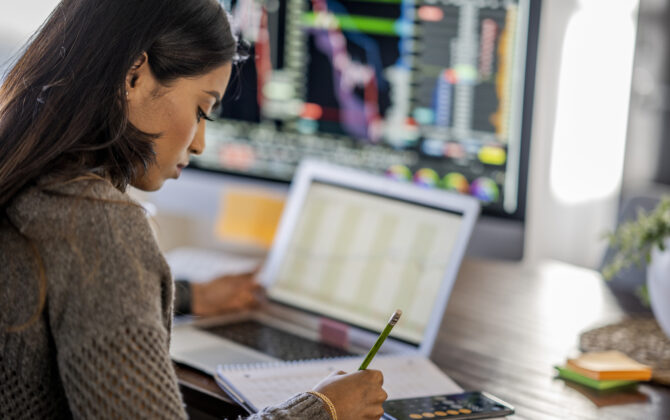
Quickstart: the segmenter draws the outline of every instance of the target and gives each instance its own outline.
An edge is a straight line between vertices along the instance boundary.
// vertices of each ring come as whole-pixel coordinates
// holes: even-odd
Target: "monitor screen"
[[[340,321],[376,331],[387,322],[390,315],[400,307],[403,311],[402,321],[394,329],[391,335],[417,345],[422,341],[441,290],[463,222],[463,214],[449,210],[319,182],[312,182],[308,189],[293,231],[287,243],[286,252],[277,270],[277,277],[267,291],[269,297],[277,301],[331,317]]]
[[[537,0],[227,0],[225,6],[231,10],[236,31],[248,45],[248,59],[236,67],[216,121],[207,124],[207,147],[203,155],[193,159],[194,167],[265,179],[289,182],[299,161],[308,156],[387,175],[401,181],[473,195],[482,202],[484,214],[523,221],[524,216],[534,65],[534,43],[537,37]]]

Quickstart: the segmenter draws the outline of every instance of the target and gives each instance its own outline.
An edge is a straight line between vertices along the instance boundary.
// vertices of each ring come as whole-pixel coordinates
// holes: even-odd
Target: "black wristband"
[[[191,303],[192,298],[191,287],[191,283],[187,280],[180,279],[175,281],[175,294],[174,307],[175,315],[186,315],[191,314],[192,310]]]

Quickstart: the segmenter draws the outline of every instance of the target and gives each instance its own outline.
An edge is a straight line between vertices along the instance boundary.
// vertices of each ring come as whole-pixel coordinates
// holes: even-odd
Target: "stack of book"
[[[568,358],[565,366],[554,366],[558,371],[558,376],[564,379],[570,380],[598,390],[606,390],[629,386],[641,381],[649,381],[653,375],[651,367],[638,362],[618,351],[607,351],[605,352],[593,352],[585,353],[575,358]]]

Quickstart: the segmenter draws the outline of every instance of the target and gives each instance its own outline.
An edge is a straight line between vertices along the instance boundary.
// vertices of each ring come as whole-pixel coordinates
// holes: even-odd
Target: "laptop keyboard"
[[[287,361],[349,356],[353,356],[354,354],[333,346],[315,341],[254,321],[243,321],[237,323],[201,328],[211,333],[257,350],[276,358]]]

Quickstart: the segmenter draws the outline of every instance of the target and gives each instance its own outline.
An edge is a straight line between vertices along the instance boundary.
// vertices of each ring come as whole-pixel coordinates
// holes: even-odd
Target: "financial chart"
[[[529,0],[236,0],[225,5],[233,12],[235,30],[249,45],[249,59],[235,69],[218,121],[207,126],[208,149],[193,162],[199,167],[289,182],[301,158],[310,157],[359,168],[426,187],[456,191],[478,197],[488,214],[519,215],[524,211],[520,204],[521,138]]]

